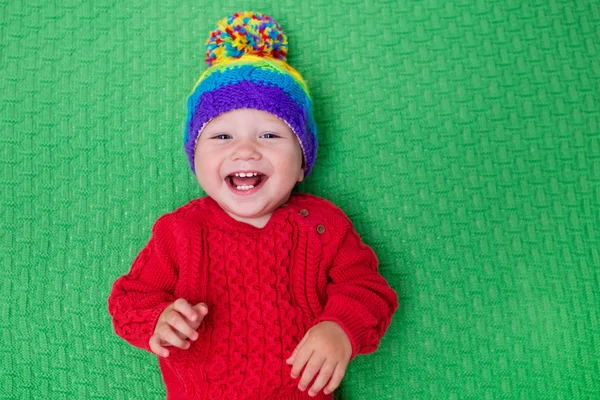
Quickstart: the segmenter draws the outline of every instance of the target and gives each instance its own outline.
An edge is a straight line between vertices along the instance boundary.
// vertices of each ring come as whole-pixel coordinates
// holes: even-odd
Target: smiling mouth
[[[251,190],[260,187],[268,177],[265,175],[258,172],[252,172],[238,172],[231,174],[226,177],[227,182],[231,188],[237,191],[243,192]]]

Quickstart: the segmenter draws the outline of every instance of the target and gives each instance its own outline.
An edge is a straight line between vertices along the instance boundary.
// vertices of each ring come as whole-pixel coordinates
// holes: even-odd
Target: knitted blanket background
[[[0,0],[0,247],[0,399],[159,399],[165,396],[155,356],[129,345],[113,333],[106,300],[114,279],[128,271],[133,259],[150,237],[150,228],[157,217],[203,194],[188,166],[182,145],[187,96],[203,69],[204,41],[217,20],[237,10],[256,10],[275,17],[289,37],[289,63],[304,75],[313,96],[320,146],[315,168],[300,189],[332,200],[351,217],[360,236],[378,253],[381,273],[399,293],[401,305],[377,352],[354,359],[336,396],[340,399],[600,399],[600,5],[596,0],[462,1],[272,1],[26,1]]]

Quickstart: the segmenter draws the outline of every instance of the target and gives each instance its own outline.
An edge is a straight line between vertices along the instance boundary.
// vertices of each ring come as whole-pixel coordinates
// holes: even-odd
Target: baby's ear
[[[299,183],[303,181],[304,177],[304,175],[306,167],[306,163],[303,156],[301,167],[300,173],[299,177],[297,181]]]
[[[297,181],[297,183],[298,183],[302,182],[304,178],[304,174],[305,170],[303,167],[300,171]]]

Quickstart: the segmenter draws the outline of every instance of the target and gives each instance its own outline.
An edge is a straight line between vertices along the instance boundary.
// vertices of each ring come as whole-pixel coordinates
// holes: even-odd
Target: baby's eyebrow
[[[274,124],[266,124],[262,126],[262,129],[274,129],[279,131],[283,131],[286,130],[287,127],[285,125],[281,125],[273,123]]]

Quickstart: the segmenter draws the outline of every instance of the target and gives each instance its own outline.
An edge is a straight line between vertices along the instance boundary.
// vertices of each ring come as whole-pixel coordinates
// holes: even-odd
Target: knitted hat
[[[286,62],[288,46],[287,38],[280,26],[270,17],[260,13],[247,11],[235,13],[218,21],[216,29],[211,32],[206,44],[206,62],[209,66],[200,77],[188,99],[188,109],[184,140],[184,147],[189,159],[191,169],[195,174],[194,155],[197,140],[206,124],[212,119],[223,113],[241,108],[251,108],[268,112],[285,121],[298,138],[304,155],[305,167],[304,177],[310,173],[316,157],[317,147],[316,125],[312,113],[312,102],[306,83],[300,74]]]

